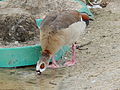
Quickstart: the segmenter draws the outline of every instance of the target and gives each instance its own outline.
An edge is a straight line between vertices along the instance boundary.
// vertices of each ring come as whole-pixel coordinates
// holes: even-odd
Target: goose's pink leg
[[[47,67],[50,68],[59,68],[59,66],[54,58],[54,56],[52,56],[52,64]]]
[[[76,55],[75,51],[76,47],[76,44],[73,44],[72,47],[72,60],[67,61],[64,65],[65,66],[71,66],[75,64],[76,62]]]

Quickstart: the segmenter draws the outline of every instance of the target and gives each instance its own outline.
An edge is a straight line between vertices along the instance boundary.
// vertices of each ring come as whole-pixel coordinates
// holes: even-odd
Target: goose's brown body
[[[60,46],[66,45],[70,45],[78,40],[79,37],[85,30],[86,25],[84,21],[81,21],[81,17],[82,18],[79,12],[75,11],[65,11],[55,14],[50,15],[45,18],[41,25],[40,40],[43,51],[43,52],[45,51],[49,51],[49,53],[53,55],[56,52],[62,47]]]
[[[82,14],[76,11],[70,10],[72,11],[62,11],[58,13],[53,13],[47,16],[46,16],[41,25],[40,37],[40,41],[42,49],[42,57],[40,61],[39,60],[36,68],[37,72],[39,69],[39,67],[44,61],[45,65],[48,65],[49,60],[47,59],[49,59],[64,45],[71,45],[75,43],[77,41],[78,41],[80,35],[84,33],[85,31],[86,23],[81,19],[88,19],[88,16],[86,14]],[[53,62],[56,66],[56,63],[54,59],[54,57],[52,58],[53,60]],[[73,53],[74,51],[74,46],[73,48]],[[74,60],[75,55],[72,56],[74,56],[73,58]]]

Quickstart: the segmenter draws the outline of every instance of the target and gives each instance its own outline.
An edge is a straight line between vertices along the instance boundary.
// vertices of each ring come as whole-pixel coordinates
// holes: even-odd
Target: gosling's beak
[[[38,60],[36,67],[36,71],[39,76],[43,71],[45,71],[47,66],[46,66],[45,62],[40,62],[40,64]]]

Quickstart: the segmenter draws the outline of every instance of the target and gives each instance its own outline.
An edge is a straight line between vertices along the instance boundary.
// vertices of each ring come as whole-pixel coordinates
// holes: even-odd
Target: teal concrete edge
[[[39,59],[40,57],[41,59],[41,50],[42,50],[40,46],[41,45],[35,45],[31,46],[20,47],[14,48],[0,48],[0,67],[12,67],[25,66],[32,65],[36,64]],[[61,58],[65,53],[65,52],[69,50],[68,46],[63,46],[63,48],[56,53],[55,58],[56,60],[60,60]]]
[[[32,46],[21,47],[13,48],[0,48],[0,67],[16,67],[21,66],[32,65],[36,63],[39,58],[40,54],[40,51],[41,49],[39,45],[36,45]]]

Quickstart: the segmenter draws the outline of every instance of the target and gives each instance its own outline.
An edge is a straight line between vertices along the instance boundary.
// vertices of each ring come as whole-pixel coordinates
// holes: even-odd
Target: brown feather
[[[45,51],[49,51],[48,54],[52,55],[56,53],[63,45],[67,45],[73,43],[79,38],[80,34],[84,31],[85,25],[85,23],[79,20],[81,20],[81,14],[79,12],[71,10],[72,11],[66,11],[68,10],[57,13],[53,13],[47,16],[46,17],[43,21],[41,25],[40,38],[40,40],[42,48],[43,54]]]
[[[80,21],[81,16],[79,12],[74,10],[69,11],[71,10],[65,10],[63,11],[62,11],[58,13],[53,13],[47,16],[46,17],[43,21],[41,25],[41,30],[44,30],[45,26],[49,26],[50,29],[50,27],[55,30],[59,30],[65,28],[67,28],[72,24],[76,22]]]
[[[81,13],[82,19],[85,20],[90,20],[89,16],[87,14],[83,13]]]

